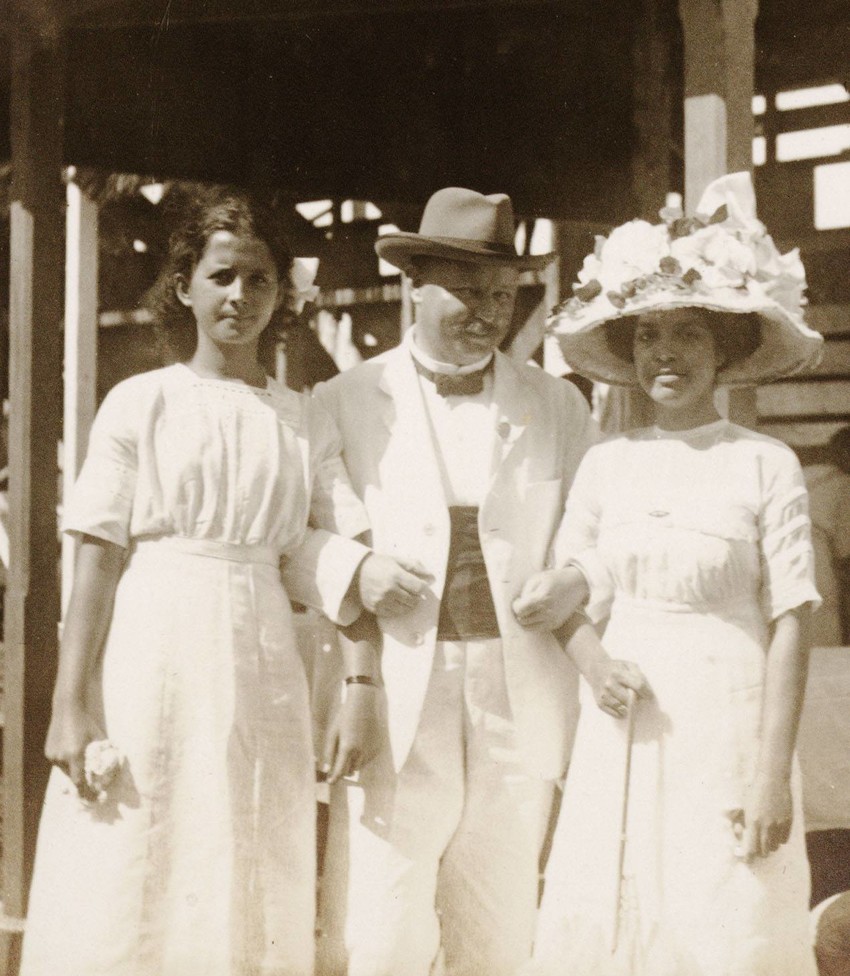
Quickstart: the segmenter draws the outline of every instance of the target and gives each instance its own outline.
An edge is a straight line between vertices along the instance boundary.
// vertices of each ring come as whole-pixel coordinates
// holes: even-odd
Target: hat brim
[[[418,257],[433,257],[479,264],[510,266],[520,271],[529,270],[539,270],[547,266],[555,257],[554,253],[539,255],[519,255],[512,251],[498,249],[484,243],[466,242],[451,243],[448,239],[437,239],[410,232],[397,232],[382,236],[374,243],[375,250],[380,257],[403,271],[407,270],[412,260]]]
[[[639,386],[634,364],[619,358],[606,342],[604,325],[630,321],[642,314],[684,308],[697,308],[719,312],[757,315],[762,325],[762,341],[752,354],[717,372],[716,384],[730,387],[753,386],[795,374],[816,366],[822,354],[823,337],[777,303],[740,294],[707,298],[671,293],[661,295],[654,293],[649,299],[630,302],[625,309],[614,308],[602,295],[577,314],[561,312],[549,318],[549,327],[558,340],[564,358],[575,371],[595,381],[613,385]]]

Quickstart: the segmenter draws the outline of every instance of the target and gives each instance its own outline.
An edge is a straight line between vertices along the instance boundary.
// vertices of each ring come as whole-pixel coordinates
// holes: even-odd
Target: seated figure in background
[[[809,494],[817,587],[823,601],[821,607],[812,614],[811,646],[833,646],[850,644],[850,425],[837,430],[828,443],[826,461],[820,464],[806,465],[804,475]]]

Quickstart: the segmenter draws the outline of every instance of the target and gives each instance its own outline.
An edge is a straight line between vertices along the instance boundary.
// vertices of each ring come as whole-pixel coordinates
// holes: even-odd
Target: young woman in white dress
[[[307,398],[268,378],[260,358],[278,307],[295,292],[290,278],[291,256],[272,213],[236,191],[210,189],[191,198],[184,221],[171,237],[169,261],[158,282],[157,315],[185,361],[123,381],[110,392],[97,415],[83,472],[65,509],[64,528],[81,539],[76,575],[66,619],[46,753],[54,765],[42,817],[23,954],[23,976],[309,976],[313,963],[315,884],[315,772],[306,680],[294,637],[289,597],[281,579],[281,558],[296,597],[314,602],[344,623],[352,620],[349,587],[358,570],[378,587],[382,564],[353,538],[367,529],[364,511],[348,484],[333,426]],[[85,777],[84,752],[89,743],[108,738],[123,758],[117,777],[97,799]],[[350,690],[357,697],[375,693],[365,685]]]
[[[567,646],[584,678],[583,706],[546,877],[531,974],[583,976],[815,976],[808,922],[809,880],[793,746],[807,669],[803,632],[807,606],[816,603],[806,494],[798,460],[784,444],[722,419],[714,403],[718,384],[752,384],[797,371],[817,357],[822,339],[802,323],[803,268],[795,254],[781,257],[756,217],[748,175],[739,173],[710,186],[695,221],[670,213],[660,226],[637,220],[617,229],[586,261],[576,293],[554,321],[566,358],[578,371],[599,381],[640,386],[654,403],[655,426],[612,437],[588,451],[571,490],[556,550],[558,569],[529,581],[514,609],[528,626],[558,626],[582,592],[589,595],[588,615],[608,621],[600,642],[593,627],[576,614],[566,624]],[[619,869],[630,688],[636,695],[623,869]]]

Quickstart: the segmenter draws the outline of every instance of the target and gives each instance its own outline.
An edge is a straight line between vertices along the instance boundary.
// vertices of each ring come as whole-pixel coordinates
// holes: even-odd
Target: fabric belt
[[[449,510],[451,523],[451,535],[446,580],[440,610],[437,639],[443,641],[478,640],[498,638],[500,633],[482,550],[478,528],[478,508],[474,506],[451,506]]]
[[[198,539],[176,536],[165,536],[152,538],[141,538],[135,541],[132,552],[147,553],[159,550],[170,550],[187,554],[236,562],[279,566],[280,554],[274,547],[230,543],[204,539]]]

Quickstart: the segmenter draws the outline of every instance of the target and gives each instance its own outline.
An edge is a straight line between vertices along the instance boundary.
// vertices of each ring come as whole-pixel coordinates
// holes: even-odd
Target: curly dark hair
[[[750,356],[761,344],[762,335],[761,322],[755,313],[737,313],[698,309],[702,314],[703,324],[712,332],[715,346],[720,355],[721,369]],[[625,317],[607,323],[603,326],[606,345],[617,357],[626,362],[634,363],[634,339],[640,318],[639,314]]]
[[[197,345],[197,330],[193,312],[179,301],[176,292],[177,277],[190,278],[212,235],[223,230],[238,235],[251,235],[266,244],[276,265],[279,280],[286,288],[292,260],[292,253],[278,215],[269,204],[235,187],[194,184],[180,184],[165,215],[176,224],[169,237],[168,253],[165,263],[146,297],[146,305],[151,310],[161,354],[165,361],[187,361],[193,354]],[[280,331],[278,316],[274,315],[260,337],[258,355],[261,363],[268,372],[273,372],[274,346]]]

